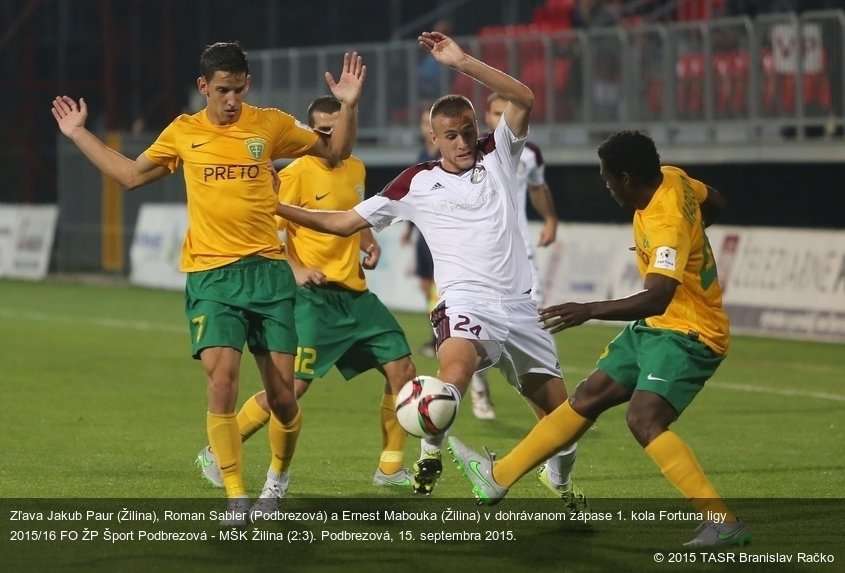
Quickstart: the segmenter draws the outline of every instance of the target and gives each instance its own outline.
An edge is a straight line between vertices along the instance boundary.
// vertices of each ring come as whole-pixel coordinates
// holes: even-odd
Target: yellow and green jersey
[[[280,172],[281,183],[279,201],[310,209],[344,211],[351,209],[364,199],[365,171],[363,163],[356,157],[352,156],[334,168],[329,168],[322,159],[306,156],[294,161]],[[326,277],[327,281],[354,291],[363,291],[367,288],[364,273],[360,263],[360,235],[356,233],[348,237],[340,237],[319,232],[279,219],[279,228],[286,231],[288,249],[304,266],[319,269]]]
[[[683,170],[669,166],[662,166],[663,180],[647,207],[634,213],[633,228],[640,275],[655,273],[671,277],[680,283],[671,302],[663,315],[651,317],[645,320],[648,326],[676,331],[700,340],[718,354],[725,354],[729,345],[729,321],[722,307],[722,292],[718,281],[716,265],[705,231],[699,207],[708,194],[705,184],[691,178]]]
[[[144,153],[148,159],[173,171],[183,164],[186,187],[189,226],[182,247],[180,270],[190,272],[222,267],[248,255],[259,255],[273,259],[285,258],[273,217],[277,200],[266,163],[277,158],[302,156],[313,146],[319,135],[279,109],[257,108],[244,103],[237,123],[217,126],[208,120],[205,109],[193,115],[184,114],[177,117]]]

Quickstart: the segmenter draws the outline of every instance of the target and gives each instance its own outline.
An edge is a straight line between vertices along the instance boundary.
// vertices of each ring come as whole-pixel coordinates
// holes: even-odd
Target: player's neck
[[[339,160],[333,163],[326,159],[317,157],[316,159],[325,167],[329,170],[337,169],[343,165],[343,160]]]

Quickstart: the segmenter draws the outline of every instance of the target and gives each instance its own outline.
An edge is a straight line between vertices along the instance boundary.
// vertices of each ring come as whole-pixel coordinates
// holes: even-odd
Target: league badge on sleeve
[[[659,269],[674,271],[676,267],[676,263],[677,251],[671,247],[661,246],[656,249],[655,256],[654,268]]]

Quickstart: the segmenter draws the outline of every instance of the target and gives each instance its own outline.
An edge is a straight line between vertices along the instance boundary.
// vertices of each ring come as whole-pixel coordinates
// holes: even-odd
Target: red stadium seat
[[[697,117],[701,115],[703,110],[703,100],[704,56],[700,53],[689,53],[680,57],[676,63],[677,87],[677,109],[680,116],[685,117]]]

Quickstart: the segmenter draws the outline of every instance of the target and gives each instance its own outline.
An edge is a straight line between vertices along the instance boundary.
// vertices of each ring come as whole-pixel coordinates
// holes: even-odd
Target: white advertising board
[[[715,226],[707,231],[717,264],[726,308],[731,319],[733,331],[769,335],[845,341],[845,231],[831,231]],[[556,243],[546,248],[534,247],[535,258],[544,284],[546,304],[624,297],[642,288],[643,281],[636,269],[634,253],[629,249],[633,242],[630,224],[613,225],[561,223]],[[132,265],[131,282],[146,286],[180,289],[184,287],[184,275],[178,271],[179,254],[187,223],[184,205],[149,205],[141,208],[130,255]],[[405,224],[397,224],[375,235],[383,250],[378,268],[367,272],[368,285],[390,309],[426,313],[427,305],[415,273],[415,248],[413,244],[402,244]],[[10,227],[14,225],[0,209],[0,269],[8,258]],[[535,239],[539,236],[540,224],[532,221],[529,226]]]
[[[58,208],[54,205],[0,205],[0,275],[31,280],[43,280],[47,274],[53,244],[58,213]]]
[[[181,248],[187,228],[187,212],[185,204],[144,204],[140,208],[130,251],[130,283],[150,287],[181,290],[185,285],[185,274],[178,270]]]

